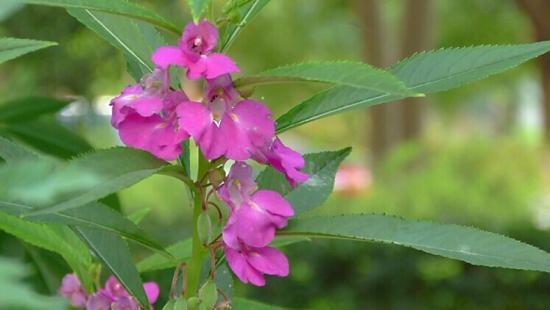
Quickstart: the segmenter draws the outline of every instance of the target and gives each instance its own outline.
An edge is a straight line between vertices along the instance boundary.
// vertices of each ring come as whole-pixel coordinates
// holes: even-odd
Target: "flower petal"
[[[240,72],[240,70],[233,60],[229,57],[223,54],[215,53],[209,55],[205,58],[205,62],[206,66],[204,72],[205,70],[205,79],[213,79],[225,74],[231,73],[235,73]]]
[[[248,259],[248,263],[260,272],[271,275],[284,276],[288,276],[289,272],[289,263],[287,257],[283,253],[276,249],[271,247],[266,247],[251,250]]]
[[[181,50],[181,49],[175,46],[161,46],[154,51],[151,57],[152,61],[155,65],[164,69],[171,65],[176,65],[182,67],[187,67],[187,60]]]
[[[160,289],[157,283],[152,281],[150,282],[144,282],[143,287],[147,297],[150,304],[154,304],[158,298],[160,291]]]
[[[235,274],[239,278],[241,282],[246,283],[250,283],[257,286],[265,286],[265,279],[261,273],[255,269],[247,262],[247,258],[246,254],[232,248],[226,246],[224,249],[228,263],[230,267]]]
[[[261,208],[271,213],[271,214],[278,215],[284,217],[290,217],[294,215],[294,211],[290,203],[283,197],[278,193],[274,191],[262,189],[257,191],[252,197],[252,201],[258,205]]]
[[[240,128],[245,131],[252,145],[256,147],[260,147],[264,146],[272,141],[275,133],[275,123],[272,117],[271,111],[264,105],[258,101],[250,100],[242,100],[234,107],[233,112],[237,117],[235,121]]]

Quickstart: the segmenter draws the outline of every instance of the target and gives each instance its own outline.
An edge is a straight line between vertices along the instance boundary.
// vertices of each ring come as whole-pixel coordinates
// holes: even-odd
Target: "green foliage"
[[[151,72],[154,67],[151,61],[151,53],[158,47],[164,43],[163,39],[157,31],[149,25],[138,22],[123,16],[117,16],[106,13],[99,12],[82,9],[67,9],[68,13],[77,19],[87,27],[91,29],[115,47],[121,50],[128,61],[129,71],[137,82],[143,74]]]
[[[550,51],[550,41],[518,45],[484,46],[444,49],[416,54],[392,66],[390,71],[408,87],[415,92],[430,93],[451,89],[512,68],[528,60]],[[317,119],[356,108],[402,99],[403,97],[368,91],[342,86],[338,86],[320,92],[307,99],[277,119],[277,131],[281,132]]]
[[[223,52],[229,48],[238,35],[243,29],[261,10],[271,0],[229,0],[224,7],[223,12],[227,19],[225,27],[223,29],[220,44],[220,50]]]
[[[232,305],[232,309],[239,310],[253,309],[264,310],[281,310],[286,309],[277,306],[269,305],[255,301],[246,299],[244,298],[235,298],[233,301]]]
[[[0,308],[5,309],[34,309],[38,310],[57,309],[65,309],[67,306],[66,301],[59,297],[49,297],[40,295],[33,291],[28,285],[23,282],[23,279],[28,273],[27,269],[19,262],[2,257],[0,257],[0,290],[2,293],[0,296]]]
[[[337,169],[340,164],[351,152],[351,148],[346,148],[341,150],[332,152],[324,152],[312,154],[308,154],[304,156],[306,163],[304,171],[309,174],[309,179],[305,182],[294,187],[292,187],[281,173],[270,167],[266,168],[257,178],[258,186],[261,188],[274,190],[282,194],[291,204],[297,214],[299,214],[319,206],[326,201],[332,191],[334,183],[334,179]]]
[[[0,157],[6,161],[17,160],[29,160],[37,158],[32,152],[24,147],[13,142],[1,136],[0,137]]]
[[[322,238],[331,238],[382,242],[411,247],[429,253],[464,261],[474,265],[550,272],[550,254],[537,248],[498,234],[487,232],[470,227],[456,225],[406,220],[392,216],[368,214],[352,214],[336,216],[321,216],[292,220],[281,234],[299,235]]]
[[[67,101],[44,97],[24,97],[0,104],[0,124],[5,123],[15,123],[33,120],[45,114],[53,114],[64,108],[68,103]]]
[[[189,6],[191,10],[191,14],[193,18],[194,22],[198,22],[206,11],[211,2],[211,0],[187,0]]]
[[[339,62],[304,63],[289,65],[271,69],[254,76],[242,78],[234,82],[236,86],[247,86],[259,84],[304,81],[313,81],[331,83],[339,85],[365,89],[395,95],[410,96],[416,94],[405,87],[405,85],[391,74],[383,70],[375,68],[367,64],[347,61],[338,61]]]
[[[10,38],[3,37],[5,38],[0,38],[0,64],[12,59],[16,58],[28,53],[58,44],[54,42],[40,41],[28,39]]]
[[[88,245],[95,255],[117,278],[120,282],[127,290],[131,294],[137,299],[144,308],[147,308],[148,303],[139,274],[132,260],[130,252],[126,243],[122,238],[114,234],[101,230],[84,227],[75,227],[74,229]]]
[[[178,34],[179,32],[178,28],[169,21],[155,13],[135,4],[122,0],[42,0],[23,0],[25,3],[69,8],[104,12],[112,14],[125,16],[144,21],[171,32]]]

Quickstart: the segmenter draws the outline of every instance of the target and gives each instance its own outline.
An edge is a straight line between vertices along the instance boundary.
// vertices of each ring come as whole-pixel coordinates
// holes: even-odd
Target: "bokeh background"
[[[338,173],[335,192],[326,204],[313,212],[328,213],[355,212],[380,212],[411,218],[469,225],[505,234],[550,251],[550,156],[547,145],[550,137],[550,90],[550,54],[540,60],[459,89],[429,96],[345,113],[308,124],[284,134],[287,143],[305,153],[353,146],[353,152]],[[277,0],[270,3],[246,29],[229,52],[246,74],[288,63],[315,60],[349,59],[365,61],[378,66],[387,66],[419,50],[479,44],[513,44],[550,39],[550,0]],[[550,276],[541,273],[481,268],[395,246],[353,242],[315,241],[286,247],[292,266],[290,277],[283,279],[270,278],[266,287],[258,288],[236,284],[236,292],[265,302],[293,308],[330,309],[544,309],[550,308]],[[81,135],[95,147],[102,148],[120,144],[117,134],[109,125],[109,100],[131,81],[122,54],[61,9],[21,5],[14,1],[0,1],[0,35],[56,41],[58,46],[24,56],[0,66],[0,102],[32,94],[74,98],[74,102],[57,116],[64,126]],[[146,208],[152,210],[141,225],[166,246],[188,236],[190,208],[186,191],[177,182],[163,176],[156,176],[121,192],[123,212],[127,214]],[[297,84],[262,87],[254,94],[280,115],[318,89],[319,85]],[[0,241],[1,254],[25,259],[34,272],[28,281],[40,292],[54,293],[56,283],[45,279],[33,256],[33,247],[2,234]],[[183,24],[190,19],[185,0],[138,1]],[[143,275],[162,281],[164,291],[168,290],[170,272]],[[58,270],[47,270],[56,278],[68,270],[61,263]],[[149,254],[143,250],[135,248],[136,260]],[[60,259],[51,253],[51,261]]]

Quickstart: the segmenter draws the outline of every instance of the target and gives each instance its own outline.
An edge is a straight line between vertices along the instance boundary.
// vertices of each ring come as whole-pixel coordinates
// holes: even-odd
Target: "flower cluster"
[[[155,71],[141,80],[139,84],[125,88],[120,95],[112,100],[112,125],[119,130],[120,139],[127,145],[145,150],[162,159],[173,160],[180,156],[182,141],[192,137],[205,158],[213,161],[221,158],[235,161],[227,177],[217,189],[219,196],[229,207],[229,216],[223,231],[223,247],[230,267],[242,282],[258,285],[265,285],[264,274],[286,276],[289,270],[288,262],[284,254],[268,245],[274,238],[276,229],[283,228],[294,213],[291,205],[278,193],[270,190],[258,190],[253,178],[252,169],[245,161],[251,160],[268,165],[283,173],[292,186],[307,180],[309,176],[302,171],[305,165],[303,157],[297,152],[285,146],[275,134],[275,122],[269,109],[261,102],[241,97],[235,88],[230,74],[240,71],[234,61],[226,55],[214,52],[218,38],[218,32],[214,25],[204,20],[197,24],[191,23],[186,26],[177,46],[164,46],[157,49],[151,57],[156,67]],[[202,102],[191,101],[182,91],[170,88],[168,72],[169,66],[176,66],[186,70],[187,79],[204,79],[205,87]]]
[[[115,277],[109,277],[104,286],[92,295],[87,295],[78,278],[75,274],[67,274],[63,279],[58,293],[68,299],[73,307],[80,309],[95,310],[140,310],[137,300],[128,293]],[[154,282],[147,282],[143,284],[146,295],[150,304],[153,304],[157,299],[159,295],[159,286]]]

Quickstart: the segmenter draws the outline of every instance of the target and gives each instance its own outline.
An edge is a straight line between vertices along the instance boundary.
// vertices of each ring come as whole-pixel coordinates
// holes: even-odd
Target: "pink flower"
[[[214,80],[208,80],[206,91],[205,104],[190,102],[184,103],[177,107],[177,112],[180,116],[179,125],[194,138],[206,158],[211,160],[223,156],[229,159],[238,160],[245,160],[251,157],[256,150],[272,140],[275,130],[275,123],[268,108],[259,102],[252,100],[245,100],[237,101],[238,94],[233,87],[231,79],[227,74]]]
[[[114,276],[110,276],[106,282],[104,290],[108,296],[112,299],[113,302],[123,299],[127,299],[130,296],[126,290]],[[157,283],[153,282],[145,282],[143,285],[146,295],[150,304],[154,304],[159,296],[159,287]],[[120,304],[128,304],[128,301],[124,301]]]
[[[111,305],[113,301],[111,297],[105,290],[101,289],[99,291],[92,295],[91,295],[86,304],[86,309],[89,310],[111,310]]]
[[[198,24],[191,23],[187,24],[179,41],[179,46],[163,46],[159,48],[153,53],[152,58],[153,63],[162,68],[166,68],[170,65],[176,65],[188,69],[187,76],[190,79],[197,79],[204,76],[207,79],[213,79],[222,75],[234,72],[239,72],[239,68],[236,65],[228,56],[218,53],[211,53],[217,44],[218,36],[218,32],[214,25],[205,20],[201,20]]]
[[[286,179],[293,187],[308,180],[309,175],[301,170],[305,167],[305,161],[301,154],[284,145],[277,136],[272,143],[267,147],[259,149],[254,153],[253,158],[260,163],[264,164],[268,164],[285,175]]]
[[[111,305],[111,310],[140,310],[140,307],[138,302],[132,297],[122,297],[114,301]]]
[[[236,162],[232,167],[228,176],[224,184],[219,191],[220,196],[231,208],[231,213],[223,231],[223,238],[225,243],[229,246],[238,249],[241,242],[249,246],[256,247],[263,247],[270,243],[273,239],[277,228],[282,228],[286,226],[289,217],[295,215],[292,207],[279,193],[269,190],[256,190],[256,186],[252,178],[252,170],[250,166],[243,162]]]
[[[64,297],[68,299],[73,307],[79,308],[83,308],[86,306],[86,302],[88,297],[80,282],[78,278],[75,274],[66,274],[62,280],[61,286],[59,290],[59,294]]]
[[[169,89],[168,74],[166,70],[157,70],[149,76],[145,76],[139,84],[126,87],[120,96],[114,98],[111,102],[113,112],[111,122],[113,127],[117,128],[121,139],[124,144],[136,148],[145,150],[164,160],[175,160],[181,152],[181,142],[189,137],[187,133],[179,128],[176,110],[177,105],[188,100],[184,93]]]
[[[254,248],[241,244],[236,248],[225,245],[224,249],[227,260],[230,267],[242,283],[250,283],[257,286],[261,286],[265,285],[264,274],[286,277],[289,273],[289,264],[285,255],[277,249],[269,247]]]

